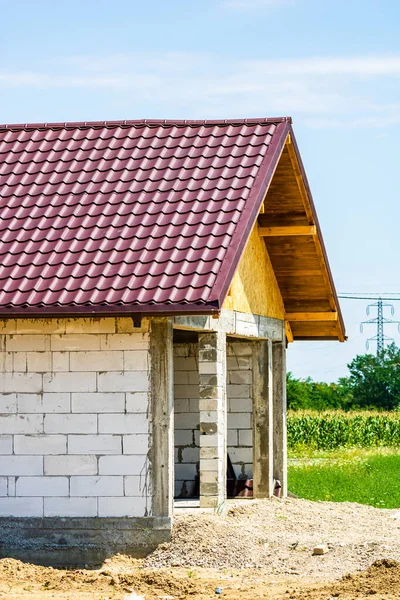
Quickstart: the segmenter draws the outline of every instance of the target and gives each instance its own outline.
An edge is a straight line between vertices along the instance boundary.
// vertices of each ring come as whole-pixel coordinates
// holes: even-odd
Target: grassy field
[[[290,491],[300,497],[312,500],[345,501],[367,504],[381,508],[400,508],[400,454],[395,449],[372,449],[344,450],[323,454],[317,452],[301,458],[290,459],[288,478]]]
[[[382,508],[400,508],[400,414],[371,412],[347,413],[333,411],[324,413],[301,412],[288,414],[289,470],[289,490],[300,497],[312,500],[346,501],[362,503]]]

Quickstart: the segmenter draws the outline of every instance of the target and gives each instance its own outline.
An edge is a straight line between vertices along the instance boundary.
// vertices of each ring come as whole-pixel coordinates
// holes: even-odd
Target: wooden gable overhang
[[[288,341],[299,340],[345,340],[345,329],[313,200],[294,135],[292,130],[288,135],[282,152],[258,218],[258,233],[264,239],[284,303],[286,327]]]

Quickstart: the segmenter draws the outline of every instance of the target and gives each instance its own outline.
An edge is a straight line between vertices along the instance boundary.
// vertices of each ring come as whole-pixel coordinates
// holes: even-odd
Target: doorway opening
[[[200,422],[199,399],[198,334],[194,332],[174,330],[174,436],[175,500],[178,506],[185,500],[190,501],[189,506],[199,499],[200,491]],[[227,376],[227,428],[226,437],[227,459],[227,497],[252,497],[253,462],[252,407],[252,341],[234,338],[227,338],[226,372]]]

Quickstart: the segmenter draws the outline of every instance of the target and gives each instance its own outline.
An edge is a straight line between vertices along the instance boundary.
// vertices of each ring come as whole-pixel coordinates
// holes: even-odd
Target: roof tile
[[[255,219],[289,126],[289,119],[238,121],[141,121],[98,123],[73,123],[0,126],[0,314],[84,312],[108,314],[108,311],[191,310],[208,311],[220,308],[228,284]]]

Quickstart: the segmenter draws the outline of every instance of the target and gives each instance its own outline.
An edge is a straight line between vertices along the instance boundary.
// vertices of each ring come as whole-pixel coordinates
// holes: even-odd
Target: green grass
[[[391,448],[385,448],[337,450],[333,452],[323,451],[316,451],[303,447],[300,453],[296,451],[296,458],[290,460],[288,479],[290,491],[300,497],[312,500],[333,501],[341,502],[345,501],[366,504],[381,508],[400,508],[400,455],[398,450]]]

